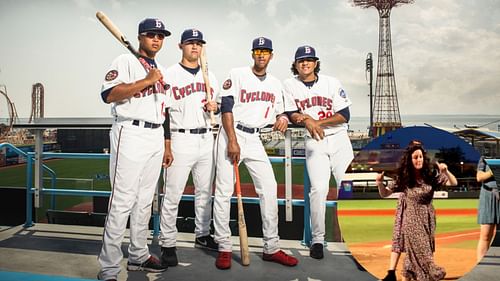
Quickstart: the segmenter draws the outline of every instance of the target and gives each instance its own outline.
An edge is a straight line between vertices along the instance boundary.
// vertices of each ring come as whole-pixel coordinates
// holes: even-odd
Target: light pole
[[[373,135],[373,96],[372,92],[373,72],[373,67],[372,54],[371,52],[367,54],[366,65],[366,70],[369,74],[369,78],[368,83],[369,87],[370,107],[370,119],[369,136],[372,137]]]

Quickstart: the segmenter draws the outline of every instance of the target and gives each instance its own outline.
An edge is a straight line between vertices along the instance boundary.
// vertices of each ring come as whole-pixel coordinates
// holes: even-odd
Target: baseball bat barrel
[[[241,259],[242,265],[246,266],[250,264],[248,241],[247,231],[244,214],[243,204],[241,194],[240,178],[239,176],[238,163],[234,161],[234,170],[236,179],[235,188],[237,197],[238,217],[239,238],[240,242],[240,247]]]
[[[133,47],[122,32],[119,29],[111,20],[110,18],[106,16],[103,12],[99,11],[96,14],[96,16],[99,20],[113,36],[135,56],[138,57],[140,56],[138,52]]]
[[[206,48],[204,45],[201,50],[200,59],[200,64],[205,85],[206,98],[207,102],[211,101],[212,99],[210,83],[208,71],[208,65],[206,55]],[[215,116],[213,111],[210,111],[210,115],[211,123],[212,126],[215,126],[216,124]]]

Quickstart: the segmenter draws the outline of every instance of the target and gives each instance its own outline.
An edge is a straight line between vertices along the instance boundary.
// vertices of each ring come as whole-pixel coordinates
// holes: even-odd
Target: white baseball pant
[[[262,223],[263,239],[264,246],[262,251],[267,254],[273,254],[279,250],[278,222],[277,185],[272,167],[261,141],[258,133],[251,134],[235,128],[238,143],[240,147],[240,162],[243,162],[247,168],[252,178],[256,192],[260,199],[260,207]],[[217,137],[216,160],[216,185],[214,203],[214,212],[215,240],[219,245],[219,251],[232,252],[231,231],[229,225],[230,215],[231,197],[234,191],[234,187],[235,177],[233,164],[227,154],[227,135],[222,127]]]
[[[176,221],[178,213],[178,207],[190,173],[191,171],[195,190],[195,233],[196,237],[202,237],[210,234],[210,222],[212,207],[212,187],[214,175],[214,157],[213,152],[214,138],[212,133],[209,130],[207,133],[199,134],[172,132],[171,139],[172,151],[174,160],[172,164],[167,170],[167,175],[165,192],[162,205],[161,218],[161,232],[159,240],[159,244],[163,247],[174,247],[176,243],[177,232]]]
[[[129,217],[130,217],[130,244],[128,248],[128,260],[133,263],[141,263],[147,260],[150,256],[147,243],[149,221],[151,216],[151,205],[161,170],[161,166],[164,150],[164,139],[162,127],[153,129],[144,127],[142,121],[138,126],[132,125],[132,120],[125,120],[114,123],[110,132],[111,155],[110,160],[110,178],[112,186],[112,193],[110,199],[103,237],[103,245],[98,260],[101,267],[99,275],[100,279],[116,278],[120,272],[120,264],[123,257],[121,246]]]
[[[338,188],[340,187],[342,179],[344,178],[345,172],[354,157],[351,143],[347,133],[348,132],[343,130],[331,135],[327,136],[322,140],[318,141],[309,137],[306,138],[305,148],[306,158],[306,165],[310,180],[311,185],[309,194],[310,198],[311,230],[312,228],[312,244],[317,243],[324,244],[325,232],[325,221],[326,201],[329,189],[329,184],[331,173],[334,177]]]

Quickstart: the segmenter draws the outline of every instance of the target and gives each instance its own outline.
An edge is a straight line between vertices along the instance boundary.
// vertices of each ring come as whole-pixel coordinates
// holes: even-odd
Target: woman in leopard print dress
[[[444,268],[440,267],[434,263],[433,254],[435,247],[434,237],[436,224],[435,213],[432,201],[434,191],[439,187],[445,185],[457,185],[456,177],[447,169],[447,165],[443,163],[436,163],[438,173],[432,169],[430,161],[422,144],[417,142],[409,145],[404,153],[400,163],[395,181],[391,182],[386,188],[383,183],[383,173],[378,175],[376,181],[380,195],[384,197],[388,196],[394,192],[402,192],[404,195],[401,208],[403,213],[401,224],[401,237],[404,249],[406,253],[402,275],[406,280],[433,281],[443,279],[446,273]]]

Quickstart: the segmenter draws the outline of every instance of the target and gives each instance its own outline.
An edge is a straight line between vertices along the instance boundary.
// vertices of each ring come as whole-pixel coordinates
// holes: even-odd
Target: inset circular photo
[[[478,180],[479,170],[487,170],[481,164],[482,155],[473,145],[457,135],[433,127],[415,126],[394,130],[374,139],[358,151],[347,172],[342,185],[349,190],[339,190],[338,217],[343,239],[354,257],[365,269],[378,278],[384,280],[406,280],[402,277],[412,280],[456,280],[464,276],[473,269],[481,258],[479,241],[480,233],[484,226],[478,223],[478,209],[480,194],[485,192],[484,184]],[[480,212],[489,207],[480,206]]]

